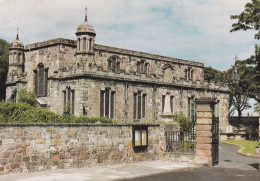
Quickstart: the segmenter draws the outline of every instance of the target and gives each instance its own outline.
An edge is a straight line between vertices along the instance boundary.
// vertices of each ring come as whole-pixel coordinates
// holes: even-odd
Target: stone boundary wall
[[[0,126],[0,175],[2,174],[18,172],[29,172],[45,170],[51,170],[67,168],[83,167],[97,165],[102,165],[120,163],[126,163],[147,160],[155,160],[159,159],[163,156],[165,146],[164,129],[164,125],[148,125],[148,147],[144,150],[134,150],[132,146],[132,125],[113,125],[97,124],[93,125],[89,124],[2,124]]]

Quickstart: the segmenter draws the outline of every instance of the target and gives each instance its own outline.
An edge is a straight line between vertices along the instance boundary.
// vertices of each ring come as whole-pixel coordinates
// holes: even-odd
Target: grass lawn
[[[241,140],[240,140],[228,140],[224,141],[219,141],[222,143],[228,143],[237,145],[242,146],[242,152],[243,154],[247,154],[256,155],[256,146],[259,144],[258,141]]]

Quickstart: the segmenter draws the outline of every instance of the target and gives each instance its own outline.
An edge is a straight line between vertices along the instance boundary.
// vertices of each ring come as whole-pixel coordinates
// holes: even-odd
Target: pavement
[[[219,165],[216,167],[223,168],[228,168],[246,170],[258,170],[259,160],[258,158],[250,157],[238,154],[237,153],[239,149],[239,147],[237,146],[226,144],[220,144],[219,149]],[[260,181],[260,177],[259,180]]]
[[[64,169],[64,170],[47,171],[28,173],[21,173],[2,175],[0,177],[0,181],[70,181],[74,180],[78,181],[97,180],[116,180],[155,181],[159,180],[168,181],[184,181],[198,181],[202,180],[205,181],[217,181],[221,180],[228,181],[226,180],[243,181],[241,180],[250,181],[260,181],[260,171],[257,170],[259,162],[259,159],[240,155],[237,152],[239,148],[232,145],[220,144],[219,155],[219,165],[215,167],[201,167],[195,164],[181,163],[177,163],[159,160],[160,161],[148,161],[135,163],[121,164],[102,166],[83,168]]]
[[[183,170],[197,167],[197,165],[190,164],[186,163],[176,163],[164,161],[146,161],[144,162],[133,163],[127,164],[121,164],[102,166],[93,167],[85,168],[78,168],[59,170],[51,171],[47,171],[27,173],[19,173],[3,175],[0,176],[0,181],[72,181],[102,180],[121,180],[128,179],[133,180],[138,177],[144,177],[153,175],[166,173],[175,171],[176,170]]]

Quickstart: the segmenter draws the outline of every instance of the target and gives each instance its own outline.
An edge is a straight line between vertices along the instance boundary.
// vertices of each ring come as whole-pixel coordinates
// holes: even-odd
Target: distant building
[[[220,123],[220,127],[223,131],[228,123],[228,113],[229,107],[227,90],[211,83],[205,87],[204,78],[204,64],[200,63],[129,50],[95,44],[95,38],[96,34],[94,28],[88,23],[86,15],[84,23],[77,28],[76,34],[77,40],[71,40],[60,38],[32,44],[25,46],[20,42],[18,35],[15,41],[11,44],[9,56],[9,68],[7,82],[7,87],[6,100],[15,100],[18,90],[23,87],[29,90],[34,90],[37,96],[37,100],[40,106],[61,114],[65,111],[77,115],[86,115],[90,117],[105,116],[109,118],[117,119],[123,122],[129,122],[133,120],[146,121],[169,121],[174,113],[178,113],[182,112],[188,116],[194,117],[196,110],[194,100],[206,94],[213,95],[217,95],[219,105]]]

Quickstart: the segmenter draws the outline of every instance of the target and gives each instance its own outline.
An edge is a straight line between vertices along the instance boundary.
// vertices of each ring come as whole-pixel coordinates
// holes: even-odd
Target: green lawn
[[[238,140],[240,141],[236,140],[227,140],[225,141],[219,141],[222,143],[228,143],[237,145],[242,146],[242,153],[245,154],[256,155],[256,146],[259,144],[258,141],[240,140],[242,141]]]

